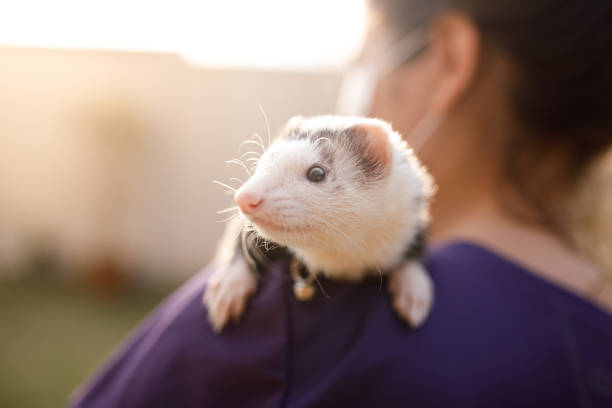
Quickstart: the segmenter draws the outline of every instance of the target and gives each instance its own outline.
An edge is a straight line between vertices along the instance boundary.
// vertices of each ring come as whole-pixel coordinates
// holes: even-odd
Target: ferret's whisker
[[[234,177],[230,178],[229,177],[229,181],[233,181],[237,182],[241,185],[244,184],[244,181],[241,179]]]
[[[266,251],[270,251],[271,245],[271,244],[268,240],[264,241],[264,248]]]
[[[262,155],[265,151],[265,148],[261,143],[256,140],[252,140],[250,139],[242,142],[239,146],[239,151],[241,147],[242,148],[243,145],[252,144],[256,145],[257,146],[261,149],[262,149]]]
[[[255,155],[257,157],[261,157],[261,153],[254,151],[247,151],[241,155],[239,159],[242,160],[248,155]]]
[[[247,174],[248,177],[252,176],[251,175],[251,173],[248,167],[240,160],[236,159],[234,159],[226,161],[227,164],[236,164],[240,166],[244,169]]]
[[[245,160],[247,163],[254,162],[256,164],[258,163],[259,159],[260,158],[251,157],[253,158],[248,158]]]
[[[263,140],[259,135],[258,133],[254,133],[253,136],[253,138],[256,138],[265,153],[265,144]]]
[[[216,220],[217,223],[225,223],[234,219],[240,215],[238,214],[232,214],[231,216],[222,220]]]
[[[271,133],[270,126],[269,122],[268,117],[262,105],[260,104],[259,103],[259,108],[261,113],[264,118],[265,123],[266,125],[268,140],[268,146],[270,146],[271,142]]]
[[[228,184],[223,183],[217,180],[212,180],[212,182],[216,184],[226,188],[232,191],[232,192],[236,192],[237,190],[237,189],[233,187],[228,185]]]
[[[236,211],[238,210],[238,206],[233,206],[220,210],[216,211],[217,214],[228,213],[226,212]]]
[[[330,299],[330,297],[325,290],[319,279],[317,278],[316,274],[310,271],[309,270],[309,274],[314,277],[313,278],[317,284],[324,296],[328,299]]]

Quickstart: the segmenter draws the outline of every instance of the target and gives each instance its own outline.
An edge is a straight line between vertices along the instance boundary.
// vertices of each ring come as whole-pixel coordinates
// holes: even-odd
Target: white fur
[[[358,170],[349,154],[337,155],[324,183],[311,183],[305,176],[310,166],[321,162],[315,145],[305,140],[293,141],[280,140],[273,144],[260,159],[255,174],[241,187],[264,198],[263,204],[254,216],[243,215],[262,236],[287,246],[300,258],[311,271],[321,271],[329,277],[359,280],[367,271],[388,270],[399,265],[402,255],[420,228],[424,227],[428,220],[428,202],[433,190],[431,179],[402,138],[381,120],[331,117],[318,117],[301,122],[301,132],[315,132],[323,127],[341,128],[359,123],[370,123],[384,128],[389,136],[391,151],[391,170],[385,179],[364,185],[354,182],[352,178]],[[266,227],[267,222],[284,227],[284,231]],[[329,143],[326,139],[314,143]],[[336,190],[336,185],[341,185],[341,190]]]
[[[310,119],[294,118],[288,124],[285,132],[317,132],[324,128],[337,130],[361,124],[380,127],[388,137],[389,167],[383,178],[366,182],[356,182],[362,177],[354,156],[341,146],[333,146],[335,157],[332,166],[325,166],[316,147],[323,143],[332,143],[323,137],[313,141],[279,139],[260,157],[255,174],[240,188],[264,200],[251,215],[241,214],[245,223],[253,227],[262,236],[288,247],[314,273],[321,272],[332,278],[355,280],[363,278],[366,273],[392,272],[388,285],[394,308],[400,317],[414,327],[421,325],[429,312],[433,299],[433,289],[430,278],[417,260],[405,262],[403,254],[420,230],[426,227],[429,220],[428,208],[429,200],[434,191],[433,182],[412,151],[401,138],[387,123],[374,119],[323,116]],[[256,279],[243,257],[231,262],[235,250],[236,224],[232,224],[227,230],[217,256],[218,267],[209,281],[203,298],[213,329],[219,332],[231,317],[236,320],[240,317],[247,299],[256,289]],[[328,172],[325,181],[315,184],[305,177],[311,165],[320,165]]]
[[[232,262],[235,258],[236,244],[241,228],[240,220],[231,220],[228,224],[220,243],[215,259],[216,269],[208,280],[202,301],[207,306],[208,314],[208,319],[214,331],[220,332],[230,319],[238,321],[241,316],[249,297],[257,290],[257,280],[255,274],[251,271],[250,266],[242,257],[238,261]]]
[[[406,263],[389,275],[389,279],[387,283],[387,287],[392,297],[392,304],[394,309],[400,317],[413,327],[419,327],[425,320],[428,315],[433,303],[433,285],[429,276],[420,262],[413,261]]]

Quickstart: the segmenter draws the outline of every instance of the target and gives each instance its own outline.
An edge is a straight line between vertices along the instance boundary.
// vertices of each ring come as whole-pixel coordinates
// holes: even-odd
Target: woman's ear
[[[432,56],[436,59],[437,71],[436,85],[432,92],[430,103],[430,109],[435,112],[445,113],[452,109],[467,93],[475,81],[479,65],[482,45],[479,31],[474,22],[461,13],[450,13],[441,16],[434,21],[431,27],[431,45]]]

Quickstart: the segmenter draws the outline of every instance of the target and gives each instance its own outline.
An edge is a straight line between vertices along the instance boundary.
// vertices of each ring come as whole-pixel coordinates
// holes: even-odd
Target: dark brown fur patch
[[[282,138],[289,141],[296,140],[305,140],[311,143],[316,143],[322,159],[325,163],[332,165],[334,160],[335,152],[339,149],[343,149],[351,156],[355,158],[356,165],[365,179],[370,180],[381,179],[384,175],[384,166],[374,157],[367,152],[368,145],[367,134],[357,127],[349,127],[341,129],[331,129],[327,128],[308,131],[300,128],[288,129]],[[325,138],[330,140],[331,144],[324,141],[318,142],[316,141],[321,138]]]

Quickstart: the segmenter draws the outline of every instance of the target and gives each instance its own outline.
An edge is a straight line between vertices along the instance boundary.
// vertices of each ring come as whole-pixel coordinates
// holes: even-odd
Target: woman
[[[440,189],[433,209],[432,246],[426,262],[435,284],[436,300],[428,321],[419,330],[411,331],[394,316],[388,297],[377,280],[354,284],[322,281],[329,296],[301,304],[292,297],[284,263],[270,267],[240,324],[227,327],[219,337],[210,331],[200,299],[206,280],[206,270],[160,307],[139,329],[99,375],[74,397],[74,406],[92,407],[219,406],[417,406],[523,406],[543,407],[612,406],[612,320],[605,274],[577,250],[567,216],[585,175],[612,141],[612,4],[605,0],[533,0],[527,3],[510,0],[379,0],[371,2],[380,24],[373,27],[362,61],[367,66],[384,66],[367,70],[374,97],[369,105],[371,114],[389,120],[414,145],[421,145],[419,154],[436,179]]]

